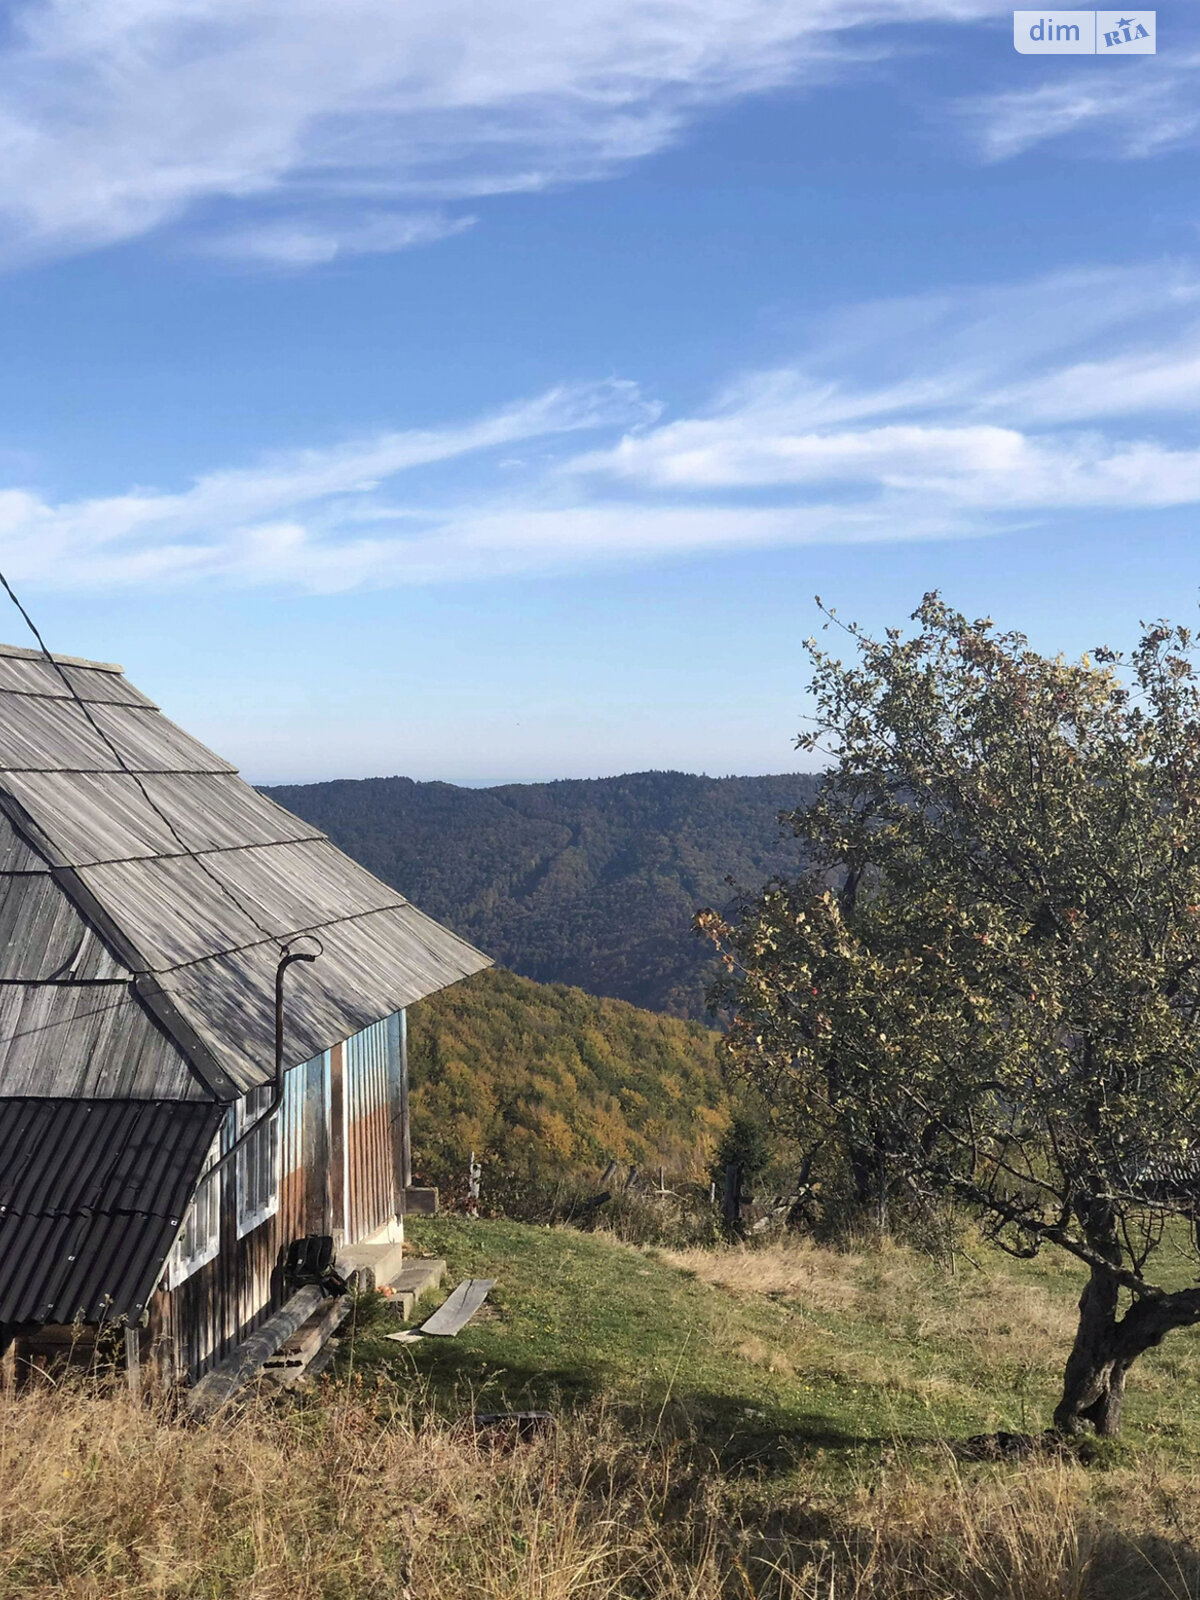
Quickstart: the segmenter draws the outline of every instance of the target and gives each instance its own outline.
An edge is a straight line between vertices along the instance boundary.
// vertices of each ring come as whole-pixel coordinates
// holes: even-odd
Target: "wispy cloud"
[[[1200,134],[1200,53],[1189,51],[1171,57],[1137,58],[1134,72],[1094,70],[1090,62],[1082,70],[1078,61],[1058,80],[1024,89],[982,94],[961,102],[959,109],[986,159],[1001,162],[1045,143],[1076,138],[1075,151],[1096,158],[1144,158],[1192,144]]]
[[[327,591],[369,582],[452,575],[431,557],[432,546],[443,540],[448,514],[415,495],[410,505],[383,500],[381,492],[407,477],[453,462],[485,461],[517,444],[651,420],[657,411],[629,383],[614,382],[561,388],[455,428],[384,433],[332,447],[280,453],[251,467],[209,473],[178,494],[138,489],[119,496],[57,503],[29,489],[0,489],[0,557],[10,575],[70,588],[157,585],[214,578],[246,584],[281,582]]]
[[[708,413],[630,432],[612,447],[578,456],[571,469],[586,479],[665,493],[711,496],[746,492],[838,496],[847,504],[884,513],[902,527],[909,517],[953,521],[964,532],[985,530],[991,517],[1078,507],[1149,508],[1200,502],[1200,452],[1192,446],[1190,422],[1200,401],[1200,278],[1182,269],[1075,273],[999,288],[881,303],[836,317],[796,366],[741,380]]]
[[[1084,509],[1144,517],[1164,508],[1200,505],[1200,451],[1192,435],[1200,390],[1200,274],[1177,267],[1065,274],[1043,280],[859,306],[831,316],[789,366],[739,377],[699,414],[667,418],[628,381],[563,388],[456,427],[388,433],[207,474],[180,492],[136,491],[69,503],[16,486],[0,493],[0,562],[15,578],[60,587],[158,586],[204,580],[325,590],[589,570],[603,565],[819,542],[979,537]]]
[[[996,13],[994,0],[704,0],[573,0],[567,4],[533,0],[188,0],[26,0],[10,8],[0,47],[0,247],[8,254],[74,250],[128,239],[202,209],[218,237],[248,256],[297,264],[364,249],[405,248],[415,240],[393,213],[602,175],[670,143],[703,107],[783,85],[825,80],[855,51],[864,32],[891,24],[968,21]],[[250,215],[212,219],[213,206]],[[269,225],[256,215],[261,203],[271,206]]]
[[[392,253],[436,242],[471,228],[477,219],[469,215],[450,216],[443,212],[368,213],[355,219],[297,215],[277,220],[268,219],[211,233],[199,246],[207,254],[252,265],[294,270],[329,264],[336,260],[360,255]]]

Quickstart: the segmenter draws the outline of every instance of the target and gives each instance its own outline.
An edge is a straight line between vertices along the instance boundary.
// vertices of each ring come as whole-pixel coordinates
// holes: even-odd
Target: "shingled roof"
[[[324,954],[288,983],[287,1064],[299,1063],[391,1013],[489,964],[487,958],[336,849],[324,835],[257,792],[230,766],[172,723],[115,666],[0,645],[0,1096],[227,1101],[273,1076],[274,976],[282,942],[304,932],[319,936]]]

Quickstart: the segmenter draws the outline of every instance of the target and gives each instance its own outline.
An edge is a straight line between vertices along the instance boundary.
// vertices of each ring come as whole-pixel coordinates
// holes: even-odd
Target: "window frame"
[[[235,1106],[233,1136],[235,1140],[248,1135],[234,1156],[235,1176],[236,1238],[241,1239],[278,1213],[281,1178],[281,1146],[279,1109],[267,1117],[263,1114],[275,1096],[274,1083],[251,1089]]]
[[[174,1290],[218,1256],[221,1248],[221,1228],[223,1205],[223,1172],[212,1170],[220,1158],[223,1142],[223,1130],[218,1130],[207,1153],[200,1177],[168,1259],[167,1289]],[[196,1243],[189,1254],[185,1248],[189,1233],[204,1206],[208,1214],[208,1227],[203,1242]]]

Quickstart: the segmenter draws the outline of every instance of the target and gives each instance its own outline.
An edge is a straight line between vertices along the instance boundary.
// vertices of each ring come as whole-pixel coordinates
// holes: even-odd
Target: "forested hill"
[[[726,905],[731,897],[725,878],[752,889],[777,871],[796,869],[798,844],[780,828],[777,815],[811,796],[817,780],[809,774],[715,779],[674,772],[651,771],[598,780],[574,780],[473,789],[396,777],[274,787],[263,791],[327,833],[350,855],[506,966],[534,979],[567,983],[676,1015],[700,1017],[714,967],[707,948],[691,931],[692,914],[700,905]]]
[[[441,1185],[462,1179],[470,1152],[475,1150],[490,1171],[544,1177],[599,1171],[611,1160],[652,1167],[662,1164],[674,1174],[703,1171],[730,1116],[716,1053],[717,1034],[698,1024],[656,1014],[560,985],[539,985],[509,972],[490,969],[411,1007],[409,1035],[413,1153],[419,1175]]]

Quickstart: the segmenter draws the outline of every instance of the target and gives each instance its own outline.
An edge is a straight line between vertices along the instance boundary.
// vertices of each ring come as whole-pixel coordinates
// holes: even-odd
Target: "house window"
[[[238,1104],[236,1111],[235,1138],[252,1129],[236,1155],[237,1233],[239,1238],[275,1214],[278,1208],[280,1149],[278,1114],[264,1115],[274,1096],[274,1085],[265,1085],[249,1092]]]
[[[196,1190],[170,1258],[168,1272],[168,1287],[173,1290],[200,1268],[215,1258],[220,1249],[221,1173],[211,1171],[219,1158],[222,1137],[219,1133],[212,1143]]]

